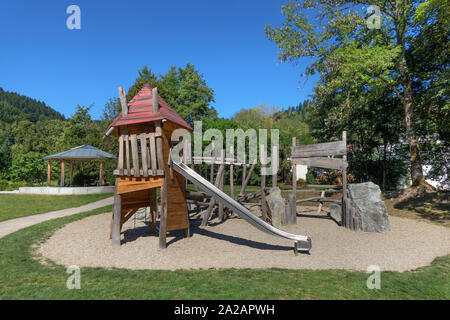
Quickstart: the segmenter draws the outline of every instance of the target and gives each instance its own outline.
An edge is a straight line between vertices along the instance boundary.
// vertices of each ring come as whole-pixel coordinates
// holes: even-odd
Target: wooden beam
[[[154,189],[150,189],[149,192],[150,213],[149,226],[149,230],[151,234],[155,234],[156,232],[156,227],[157,207],[157,197],[156,188]]]
[[[297,180],[296,164],[293,160],[292,163],[292,193],[296,198]],[[292,149],[292,155],[294,152],[295,147],[296,149],[296,137],[292,137],[292,146],[291,151]]]
[[[222,202],[219,202],[218,211],[218,215],[219,221],[223,221],[224,217],[224,206]],[[225,177],[224,171],[221,175],[219,184],[219,188],[222,192],[223,191],[224,183],[224,175]],[[223,162],[222,165],[225,166],[224,161],[225,157],[225,153],[223,149],[221,151],[221,161]]]
[[[342,176],[343,190],[342,188],[343,196],[343,200],[346,204],[350,203],[347,200],[347,167],[346,165],[343,169]],[[346,145],[346,131],[343,131],[342,136],[342,142],[344,146],[345,152],[342,159],[345,164],[347,164]],[[349,213],[345,215],[346,221],[346,226],[350,226],[350,221],[353,219],[351,211],[346,211]],[[349,209],[351,208],[347,208],[347,210]]]
[[[160,121],[155,121],[155,125],[156,145],[156,151],[158,163],[158,169],[163,170],[165,170],[165,166],[164,162],[163,151],[162,131],[162,122]]]
[[[130,157],[130,140],[128,135],[127,133],[124,137],[125,149],[125,158],[126,162],[127,174],[129,176],[131,176],[131,172]],[[123,175],[123,172],[122,173]]]
[[[278,149],[276,145],[275,145],[273,146],[272,147],[272,171],[273,169],[272,176],[272,187],[276,187],[277,185],[277,178],[278,170],[275,170],[275,165],[276,163],[276,168],[278,168]]]
[[[119,87],[119,94],[122,111],[122,115],[123,117],[127,117],[128,115],[128,108],[125,91],[123,87]]]
[[[212,141],[212,145],[211,154],[213,161],[212,159],[210,170],[210,183],[213,183],[214,181],[214,167],[215,151],[215,143],[216,142]]]
[[[152,110],[154,114],[158,113],[159,111],[159,96],[157,87],[156,87],[152,89]]]
[[[261,209],[262,217],[264,221],[267,221],[267,217],[268,209],[265,195],[265,191],[266,177],[263,171],[265,171],[266,166],[267,162],[267,159],[263,144],[261,144],[260,147],[260,152],[261,172]]]
[[[120,240],[121,242],[120,235],[121,222],[122,202],[122,196],[118,194],[117,195],[117,191],[114,196],[113,215],[112,230],[111,234],[112,244],[116,246],[120,246]],[[116,187],[117,185],[117,178],[116,180]]]
[[[334,142],[328,142],[324,143],[314,144],[299,146],[293,146],[292,151],[292,158],[300,157],[298,158],[318,157],[336,155],[342,155],[346,154],[346,143],[342,141],[338,141]]]
[[[150,144],[149,142],[150,152],[150,159],[151,167],[152,171],[156,173],[157,168],[158,170],[157,163],[157,158],[156,145],[156,141],[155,132],[154,134],[153,132],[149,134],[149,138]]]
[[[244,195],[246,187],[248,183],[253,171],[256,164],[256,162],[254,162],[250,168],[249,173],[248,171],[247,177],[246,177],[241,189],[240,194],[240,195]]]
[[[168,193],[167,172],[164,176],[164,180],[163,185],[161,188],[161,196],[160,219],[159,240],[159,248],[163,249],[166,248],[166,243],[167,221],[167,215]]]
[[[119,156],[117,166],[117,170],[119,171],[119,175],[123,175],[124,163],[124,135],[120,135],[118,139],[119,146]]]
[[[206,226],[208,222],[209,218],[214,207],[216,202],[216,199],[213,197],[211,197],[209,206],[208,207],[203,216],[202,224],[200,225],[205,226]],[[220,183],[221,176],[223,175],[224,171],[224,164],[221,164],[218,171],[217,176],[216,174],[215,186],[218,187]]]
[[[327,198],[321,195],[320,197],[315,197],[305,198],[297,200],[296,199],[296,203],[311,202],[326,202],[339,203],[342,201],[338,200]]]
[[[102,186],[104,185],[104,181],[103,168],[103,164],[104,163],[100,162],[100,166],[99,171],[100,169],[99,175],[99,179],[101,187]]]
[[[61,165],[61,169],[60,186],[63,187],[64,187],[65,179],[65,160],[62,160]]]
[[[319,157],[313,157],[309,158],[293,158],[292,161],[293,165],[298,164],[314,167],[333,169],[337,169],[342,170],[346,169],[348,165],[346,159],[337,158]]]
[[[230,197],[234,199],[235,196],[234,191],[234,165],[232,164],[230,164]],[[234,145],[230,146],[230,152],[233,158],[234,156]]]
[[[242,184],[240,194],[241,196],[243,193],[243,191],[245,188],[246,173],[247,169],[246,158],[246,154],[244,154],[243,157],[243,169],[242,180]]]
[[[132,157],[133,166],[134,174],[135,177],[139,177],[140,176],[139,157],[137,141],[137,136],[134,134],[130,136],[131,147]]]
[[[49,187],[51,183],[51,161],[48,161],[47,174],[47,187]]]
[[[116,189],[118,194],[132,193],[135,192],[160,187],[164,184],[163,177],[156,177],[140,178],[128,177],[124,176],[118,178]]]
[[[287,224],[295,224],[297,223],[296,206],[296,199],[295,195],[291,193],[290,195],[289,193],[289,211]]]
[[[69,181],[69,185],[72,186],[73,178],[73,163],[74,162],[70,161],[70,174]]]
[[[140,134],[141,155],[141,161],[143,172],[144,177],[148,177],[148,169],[147,150],[147,141],[145,132]]]

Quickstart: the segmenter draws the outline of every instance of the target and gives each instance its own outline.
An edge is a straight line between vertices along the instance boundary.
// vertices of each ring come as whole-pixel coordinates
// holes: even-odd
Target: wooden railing
[[[157,139],[161,139],[161,133],[153,132],[148,133],[134,134],[123,134],[119,136],[119,152],[118,165],[116,170],[114,170],[114,175],[121,176],[146,177],[150,176],[163,175],[164,171],[163,152],[160,144],[157,143]]]

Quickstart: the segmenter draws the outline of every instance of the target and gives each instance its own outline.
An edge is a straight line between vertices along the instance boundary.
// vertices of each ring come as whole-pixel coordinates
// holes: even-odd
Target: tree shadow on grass
[[[398,202],[394,204],[393,208],[400,210],[406,210],[414,212],[418,214],[422,218],[432,221],[443,223],[450,221],[450,192],[426,192],[423,196],[415,198],[409,198]]]

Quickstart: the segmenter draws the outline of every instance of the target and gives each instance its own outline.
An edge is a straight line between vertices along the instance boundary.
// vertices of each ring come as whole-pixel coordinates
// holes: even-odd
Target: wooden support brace
[[[163,185],[161,189],[161,198],[160,219],[159,240],[159,248],[163,249],[166,248],[166,243],[167,221],[167,211],[168,197],[168,193],[167,172],[164,176],[164,181]]]
[[[122,201],[122,196],[116,193],[114,196],[113,217],[113,222],[111,235],[112,243],[113,245],[120,246],[121,239],[120,238],[121,221]],[[117,185],[117,178],[116,180],[116,187]]]

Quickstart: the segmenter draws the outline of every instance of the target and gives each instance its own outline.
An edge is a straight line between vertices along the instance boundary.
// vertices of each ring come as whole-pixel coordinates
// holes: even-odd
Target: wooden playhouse
[[[146,85],[127,104],[124,88],[119,88],[122,111],[107,129],[105,136],[111,135],[117,137],[119,146],[117,169],[113,171],[116,178],[113,213],[111,224],[111,238],[113,244],[120,245],[122,225],[140,208],[150,207],[150,232],[156,232],[157,204],[157,189],[160,188],[160,204],[159,245],[162,249],[166,247],[166,232],[176,230],[184,230],[189,237],[189,223],[185,189],[186,185],[184,177],[178,173],[170,171],[169,165],[170,141],[172,132],[178,128],[182,128],[192,132],[193,130],[186,121],[179,116],[158,94],[157,89]]]

